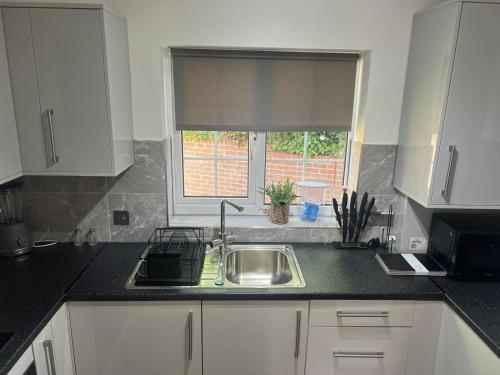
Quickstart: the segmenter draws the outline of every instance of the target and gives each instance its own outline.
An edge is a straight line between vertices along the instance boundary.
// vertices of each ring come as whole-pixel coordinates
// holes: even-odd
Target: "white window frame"
[[[265,215],[268,207],[264,202],[263,194],[258,189],[264,186],[266,169],[266,132],[249,132],[248,181],[248,196],[244,198],[238,197],[226,197],[235,203],[242,205],[246,209],[238,215]],[[182,136],[181,131],[174,131],[173,137],[172,154],[173,202],[173,213],[182,215],[217,214],[220,212],[220,203],[225,197],[184,197],[184,188]],[[348,133],[344,167],[344,186],[347,178],[349,168],[350,136],[350,132]],[[325,205],[320,208],[319,216],[331,216],[331,205]],[[307,136],[304,142],[304,158],[292,160],[303,163],[304,169],[309,159],[305,154],[307,143]],[[291,206],[290,215],[300,215],[301,206],[298,204]],[[202,160],[206,158],[195,157],[194,159]],[[225,158],[222,160],[233,160],[233,158]],[[207,160],[213,160],[213,157],[208,157]],[[314,159],[314,161],[323,161],[320,159]],[[286,161],[292,161],[289,159],[283,159]],[[229,210],[228,214],[233,213]],[[235,157],[234,160],[240,160]],[[278,161],[282,159],[273,159]],[[323,162],[327,162],[326,158]]]

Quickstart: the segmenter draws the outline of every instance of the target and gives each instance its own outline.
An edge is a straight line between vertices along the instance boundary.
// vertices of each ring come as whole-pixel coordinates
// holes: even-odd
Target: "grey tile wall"
[[[25,219],[33,233],[35,239],[50,238],[62,241],[70,239],[71,232],[78,226],[84,234],[91,228],[96,228],[99,241],[123,241],[142,242],[148,239],[153,229],[166,224],[166,197],[165,154],[164,143],[157,141],[135,141],[135,164],[119,176],[111,178],[99,177],[62,177],[28,176],[24,177],[27,193],[27,203],[25,211]],[[392,186],[392,182],[396,151],[396,145],[372,145],[359,143],[353,146],[355,153],[351,170],[351,180],[361,194],[365,191],[376,197],[376,207],[369,224],[363,236],[364,240],[380,235],[381,227],[386,224],[387,216],[383,214],[392,203],[396,213],[401,205]],[[258,228],[249,224],[248,228],[231,228],[238,234],[240,241],[270,241],[327,242],[340,239],[340,232],[331,228],[269,228]],[[113,210],[128,210],[130,214],[130,226],[113,226]]]
[[[99,177],[86,177],[24,176],[24,180],[27,193],[25,220],[33,234],[34,239],[50,238],[62,241],[69,240],[74,229],[79,227],[85,235],[90,228],[95,228],[99,241],[124,241],[141,242],[147,240],[153,229],[166,223],[166,192],[164,143],[160,141],[136,141],[134,145],[135,149],[135,164],[119,176],[111,178]],[[113,225],[113,210],[128,210],[130,214],[130,225],[123,227]]]

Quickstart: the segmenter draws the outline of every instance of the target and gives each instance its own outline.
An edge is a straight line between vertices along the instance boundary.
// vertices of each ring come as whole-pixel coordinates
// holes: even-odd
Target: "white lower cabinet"
[[[310,314],[306,374],[311,375],[327,374],[332,375],[404,375],[406,367],[414,314],[415,301],[393,301],[339,300],[337,301],[311,301]]]
[[[311,327],[309,331],[307,362],[307,374],[314,375],[324,374],[343,375],[404,375],[411,328],[391,327]]]
[[[50,322],[43,329],[34,341],[32,345],[36,371],[37,375],[73,375],[74,371],[67,309],[67,305],[65,303],[56,313]]]
[[[216,301],[212,302],[203,302],[203,375],[299,375],[304,375],[308,321],[309,301],[231,301],[225,302]]]
[[[482,340],[450,307],[444,306],[443,316],[435,362],[434,375],[498,375],[500,372],[500,359]]]
[[[202,375],[201,330],[201,302],[180,301],[170,302],[71,302],[69,306],[76,374],[81,375],[140,375]],[[219,352],[220,358],[226,358],[224,352]]]

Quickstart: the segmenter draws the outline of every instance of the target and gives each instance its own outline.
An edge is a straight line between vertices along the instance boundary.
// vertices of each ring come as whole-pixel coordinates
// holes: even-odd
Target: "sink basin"
[[[305,283],[292,247],[287,245],[233,245],[228,247],[225,260],[225,281],[224,286],[229,287],[304,287]]]

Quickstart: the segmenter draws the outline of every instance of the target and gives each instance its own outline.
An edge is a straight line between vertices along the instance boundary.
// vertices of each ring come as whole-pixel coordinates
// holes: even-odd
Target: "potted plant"
[[[274,183],[260,190],[269,197],[271,201],[270,210],[270,216],[272,224],[284,224],[288,223],[290,206],[298,196],[294,191],[294,183],[288,179],[284,182],[279,182],[275,184]]]

